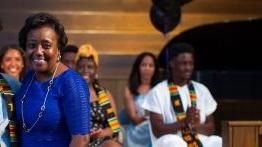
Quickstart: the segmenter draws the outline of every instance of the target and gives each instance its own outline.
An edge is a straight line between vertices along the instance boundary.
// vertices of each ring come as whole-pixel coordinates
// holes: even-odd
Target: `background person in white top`
[[[170,93],[167,80],[164,81],[155,86],[148,94],[143,104],[143,107],[150,112],[151,137],[154,147],[165,147],[169,146],[176,147],[187,147],[188,145],[182,137],[181,130],[185,129],[186,127],[190,127],[191,131],[196,132],[198,138],[204,147],[222,147],[222,139],[218,136],[212,136],[214,129],[214,119],[212,115],[215,110],[216,110],[217,104],[207,88],[203,84],[190,80],[193,72],[194,66],[194,48],[188,44],[182,43],[175,44],[169,44],[167,50],[168,48],[168,62],[168,66],[169,70],[168,79],[172,79],[176,84],[186,116],[186,120],[185,118],[184,121],[178,121],[173,106],[171,102]],[[191,102],[190,95],[187,84],[188,85],[190,81],[192,82],[197,97],[196,102],[196,107],[191,107]]]

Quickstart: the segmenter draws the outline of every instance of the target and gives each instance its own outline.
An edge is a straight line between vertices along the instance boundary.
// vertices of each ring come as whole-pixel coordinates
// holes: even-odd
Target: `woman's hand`
[[[90,136],[93,138],[98,138],[102,131],[102,129],[100,127],[99,129],[95,129],[91,130]]]
[[[90,134],[91,138],[96,138],[105,137],[109,136],[107,137],[111,137],[113,133],[111,129],[109,128],[102,129],[101,128],[94,130],[93,131],[92,129]]]

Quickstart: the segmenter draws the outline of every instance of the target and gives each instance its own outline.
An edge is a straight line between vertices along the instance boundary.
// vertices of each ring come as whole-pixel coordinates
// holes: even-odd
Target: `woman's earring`
[[[58,54],[57,61],[58,63],[61,59],[61,54]]]

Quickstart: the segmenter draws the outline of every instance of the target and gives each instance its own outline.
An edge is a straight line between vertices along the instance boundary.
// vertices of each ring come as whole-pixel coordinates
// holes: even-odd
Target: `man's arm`
[[[200,122],[200,115],[199,110],[195,107],[191,107],[187,109],[186,116],[187,114],[186,118],[186,122],[192,127],[192,130],[197,132],[198,133],[206,135],[212,135],[214,132],[214,119],[213,115],[210,115],[206,117],[206,121],[202,124]]]
[[[210,115],[206,117],[206,120],[204,124],[200,124],[195,128],[198,133],[206,135],[211,135],[213,134],[215,130],[214,119],[213,115]]]
[[[166,134],[173,134],[185,128],[186,124],[185,122],[176,122],[169,124],[164,124],[162,115],[152,112],[150,112],[150,120],[152,128],[153,134],[158,138]]]

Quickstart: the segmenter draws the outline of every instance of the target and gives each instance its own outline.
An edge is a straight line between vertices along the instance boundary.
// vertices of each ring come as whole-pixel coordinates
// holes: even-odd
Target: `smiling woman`
[[[67,43],[67,37],[64,31],[63,25],[52,15],[45,13],[38,13],[27,18],[24,25],[19,34],[19,44],[25,51],[29,61],[31,69],[24,78],[21,89],[16,96],[16,113],[17,113],[20,138],[20,146],[32,147],[35,146],[47,146],[66,147],[70,146],[75,147],[79,147],[86,146],[89,141],[89,94],[88,87],[84,79],[71,69],[60,62],[60,50],[64,48]]]
[[[118,139],[120,128],[117,116],[115,112],[117,112],[116,109],[114,97],[112,96],[110,91],[101,86],[98,80],[97,71],[99,62],[98,58],[98,54],[94,48],[89,44],[85,44],[79,47],[79,51],[77,55],[77,60],[76,69],[83,78],[85,79],[89,86],[90,95],[91,111],[91,119],[90,117],[91,127],[90,140],[89,147],[121,147],[121,146],[117,139]]]
[[[0,64],[1,62],[0,72],[1,72],[5,73],[14,77],[18,80],[20,80],[23,78],[26,67],[26,60],[24,51],[19,47],[16,45],[5,45],[7,46],[3,46],[0,51]]]

